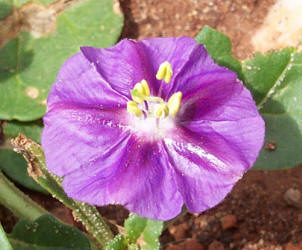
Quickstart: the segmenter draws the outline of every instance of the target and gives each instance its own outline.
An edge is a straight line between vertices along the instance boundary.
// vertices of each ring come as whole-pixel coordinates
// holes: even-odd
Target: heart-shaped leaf
[[[239,78],[242,80],[244,79],[243,77],[241,63],[237,59],[232,56],[231,46],[231,42],[229,38],[225,35],[218,31],[206,25],[198,35],[195,39],[200,43],[204,45],[208,52],[215,61],[217,63],[222,66],[224,66],[231,69],[237,73]]]
[[[6,138],[8,139],[16,137],[21,133],[23,134],[34,141],[40,143],[43,126],[42,121],[38,120],[39,121],[31,122],[22,122],[14,121],[8,122],[3,125],[3,131]]]
[[[231,56],[231,46],[229,38],[217,31],[206,26],[195,39],[199,42],[203,43],[210,54],[218,64],[228,67],[237,73],[239,77],[251,91],[256,102],[259,110],[265,121],[266,125],[266,132],[265,145],[261,152],[255,164],[255,168],[266,169],[278,169],[294,167],[302,163],[302,155],[298,153],[302,150],[302,103],[301,99],[302,87],[302,64],[301,53],[292,48],[287,48],[283,50],[269,53],[265,55],[256,54],[254,58],[245,61],[242,63]]]
[[[6,10],[0,12],[1,15],[8,13],[7,9],[14,10],[10,16],[14,18],[8,18],[1,20],[0,41],[0,119],[9,120],[15,119],[22,121],[28,121],[35,120],[43,116],[46,108],[46,99],[51,85],[55,80],[59,68],[67,58],[79,51],[80,46],[87,46],[106,47],[115,43],[119,36],[122,26],[123,19],[118,7],[118,2],[113,0],[59,1],[42,0],[28,1],[19,1],[19,8],[12,8],[11,4],[17,1],[5,1]],[[11,38],[11,40],[2,40]]]
[[[258,54],[253,58],[243,62],[243,70],[249,89],[251,90],[266,124],[266,132],[265,145],[258,158],[255,164],[255,168],[266,169],[278,169],[294,167],[302,163],[302,147],[302,52],[296,52],[293,48],[288,48],[277,52],[271,52],[265,55]]]
[[[51,215],[43,215],[33,222],[25,220],[20,220],[14,228],[12,233],[9,235],[9,239],[14,249],[15,250],[68,250],[72,250],[76,249],[81,250],[90,250],[90,245],[88,239],[84,235],[84,234],[77,229],[67,225],[61,223]]]
[[[24,158],[20,155],[9,149],[0,149],[0,167],[5,173],[8,176],[13,180],[27,188],[40,192],[47,193],[42,187],[38,184],[28,175],[27,168],[27,164]],[[3,131],[5,135],[6,140],[16,137],[20,133],[24,134],[35,141],[40,142],[40,140],[42,129],[42,121],[28,122],[22,122],[12,121],[4,123],[3,127]]]
[[[11,12],[12,8],[11,4],[11,0],[2,0],[0,4],[0,19],[5,17],[6,16]]]
[[[23,157],[12,150],[7,149],[5,150],[0,150],[0,169],[9,177],[18,183],[22,185],[27,188],[40,192],[47,193],[47,192],[28,175],[27,170],[27,164]]]

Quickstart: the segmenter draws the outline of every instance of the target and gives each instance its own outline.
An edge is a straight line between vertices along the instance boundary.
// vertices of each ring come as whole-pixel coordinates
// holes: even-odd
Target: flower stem
[[[33,201],[26,195],[17,188],[13,183],[8,180],[4,174],[0,170],[0,203],[2,204],[15,214],[15,216],[20,218],[29,219],[31,222],[43,215],[49,213]]]
[[[48,171],[46,167],[44,153],[42,147],[36,143],[25,137],[25,136],[21,134],[12,141],[15,151],[22,153],[28,164],[28,171],[31,176],[37,182],[45,189],[66,206],[73,210],[73,215],[76,220],[80,220],[86,228],[92,235],[98,244],[103,248],[113,239],[113,233],[98,212],[96,208],[87,204],[80,202],[75,201],[67,196],[63,189],[61,185],[61,179]]]
[[[2,227],[1,222],[0,224],[0,245],[2,250],[13,250],[13,249],[10,244],[6,236],[6,234]]]
[[[29,197],[21,191],[10,181],[8,179],[0,170],[0,204],[4,205],[7,208],[12,212],[13,212],[16,217],[26,219],[33,221],[41,216],[50,213],[36,203]],[[94,243],[90,237],[88,237],[92,249],[97,249]],[[4,237],[0,235],[0,245],[5,243],[2,242],[3,238]],[[62,224],[62,221],[58,219]],[[1,232],[1,227],[0,230]]]

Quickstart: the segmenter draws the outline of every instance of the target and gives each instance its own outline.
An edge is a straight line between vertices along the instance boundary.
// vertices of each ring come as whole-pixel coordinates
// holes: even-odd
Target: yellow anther
[[[169,109],[167,105],[165,104],[162,104],[158,105],[155,112],[155,116],[158,118],[167,117],[169,114]]]
[[[164,79],[165,82],[168,83],[171,81],[172,73],[173,75],[172,68],[172,67],[170,63],[166,61],[167,62],[162,63],[159,68],[157,73],[156,76],[157,79],[160,80]]]
[[[146,97],[150,95],[150,90],[147,82],[145,81],[147,80],[142,80],[142,81],[136,84],[131,92],[132,99],[137,102],[140,103],[142,103],[145,99]]]
[[[145,97],[139,90],[135,89],[134,88],[131,92],[131,94],[132,100],[133,100],[138,103],[142,103],[145,99]]]
[[[177,92],[175,93],[169,98],[168,103],[169,114],[172,116],[175,116],[178,112],[179,110],[182,97],[182,93],[181,92]]]
[[[140,84],[141,84],[143,91],[145,96],[150,96],[150,90],[148,84],[146,80],[142,80]]]
[[[136,102],[132,101],[128,101],[127,104],[127,111],[132,114],[138,117],[142,116],[143,114],[142,110],[140,110]]]

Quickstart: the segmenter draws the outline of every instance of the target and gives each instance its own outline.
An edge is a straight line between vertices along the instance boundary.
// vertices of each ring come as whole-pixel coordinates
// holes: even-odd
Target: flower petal
[[[82,108],[65,104],[56,106],[44,116],[44,129],[42,135],[42,145],[45,152],[47,167],[51,172],[59,176],[64,176],[79,168],[83,164],[89,161],[111,149],[113,144],[129,135],[129,131],[126,120],[128,115],[125,111],[113,110],[113,111],[90,108]]]
[[[144,79],[150,84],[152,77],[149,70],[150,63],[146,57],[145,52],[140,43],[130,40],[125,39],[120,42],[114,46],[109,48],[101,49],[90,47],[82,47],[81,50],[89,62],[95,66],[98,72],[110,85],[114,90],[118,92],[122,95],[130,99],[130,92],[136,83],[140,82]],[[149,85],[152,92],[152,85]]]
[[[210,71],[203,74],[192,77],[190,80],[189,86],[183,90],[179,86],[178,90],[183,92],[183,96],[179,114],[182,120],[192,121],[199,120],[207,120],[206,115],[211,115],[210,119],[216,120],[218,115],[228,106],[227,104],[233,96],[239,96],[243,90],[243,85],[236,78],[236,74],[229,70],[220,67],[213,72]],[[255,104],[254,103],[246,108],[246,112],[251,107],[251,112],[254,113],[255,108]],[[237,105],[240,108],[241,103]],[[249,95],[249,100],[252,100]]]
[[[171,92],[172,87],[178,82],[176,80],[178,76],[183,70],[184,66],[188,63],[188,61],[194,52],[199,52],[195,49],[200,47],[197,44],[196,40],[188,37],[172,37],[170,38],[154,38],[143,40],[139,42],[144,45],[145,52],[149,62],[150,62],[149,70],[154,77],[153,80],[153,84],[155,91],[153,94],[157,95],[158,94],[167,101],[170,96],[177,91]],[[162,81],[155,78],[155,76],[161,64],[167,61],[172,65],[172,75],[171,82],[167,84]],[[161,93],[158,93],[161,84],[162,85],[162,89]]]
[[[60,70],[60,71],[57,77],[57,81],[53,84],[47,102],[49,110],[61,103],[67,103],[83,107],[89,107],[100,108],[109,107],[110,109],[115,108],[122,108],[126,107],[127,99],[112,89],[110,85],[105,81],[95,69],[95,68],[80,52],[67,60]]]
[[[81,47],[82,51],[89,61],[95,65],[98,71],[106,81],[110,83],[113,89],[130,98],[130,91],[134,86],[137,83],[143,79],[147,80],[152,94],[157,96],[162,81],[157,80],[155,77],[161,63],[168,61],[172,66],[173,74],[172,79],[170,84],[163,84],[163,94],[173,86],[173,80],[183,68],[194,49],[196,48],[197,44],[194,39],[187,37],[180,37],[176,38],[155,38],[143,40],[137,42],[125,39],[120,42],[116,45],[112,47],[104,49],[97,49],[90,47]]]
[[[215,116],[214,113],[205,115],[206,120],[200,120],[180,122],[173,136],[164,140],[170,159],[176,170],[178,186],[181,193],[188,208],[192,212],[201,212],[214,206],[220,202],[230,191],[237,181],[242,177],[243,173],[253,165],[263,144],[264,132],[264,123],[255,106],[250,94],[245,88],[241,88],[241,90],[232,96],[223,106],[224,112],[215,112],[221,116]]]
[[[64,189],[70,197],[95,205],[122,204],[131,211],[145,217],[163,220],[171,219],[181,212],[183,201],[181,196],[177,189],[173,169],[169,164],[165,151],[161,145],[154,142],[144,142],[139,138],[132,136],[117,145],[94,161],[81,166],[82,167],[64,178],[63,185]]]
[[[215,79],[221,82],[221,79],[225,79],[225,81],[230,82],[230,80],[235,83],[237,78],[235,73],[228,69],[224,67],[217,65],[207,52],[202,44],[195,44],[195,46],[192,50],[190,56],[183,67],[177,76],[169,94],[173,94],[174,92],[181,91],[185,99],[187,95],[193,95],[196,89],[200,88],[203,85],[210,85],[215,84]]]

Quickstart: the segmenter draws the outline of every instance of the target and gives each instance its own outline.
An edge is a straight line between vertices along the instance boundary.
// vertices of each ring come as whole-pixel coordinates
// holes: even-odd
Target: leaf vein
[[[274,95],[277,88],[283,81],[287,72],[291,67],[292,66],[292,62],[294,55],[294,53],[291,53],[287,64],[283,70],[280,75],[276,80],[275,82],[264,97],[262,99],[257,106],[258,110],[260,110],[264,107],[263,106],[267,101],[270,98]]]

